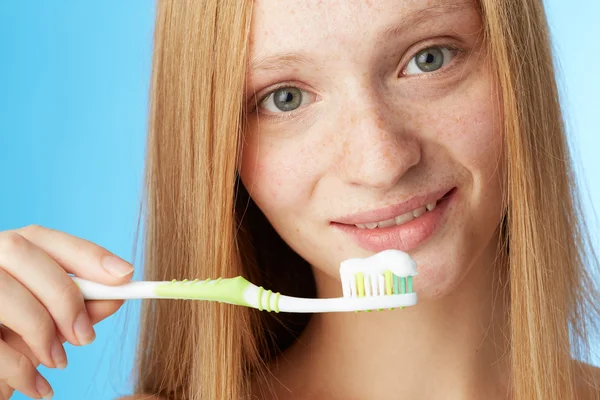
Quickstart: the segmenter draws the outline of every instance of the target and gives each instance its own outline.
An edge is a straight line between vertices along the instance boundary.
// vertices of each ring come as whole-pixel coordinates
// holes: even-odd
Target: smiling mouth
[[[409,222],[415,219],[420,217],[426,213],[434,210],[437,204],[437,201],[432,202],[417,208],[416,209],[389,219],[384,221],[366,223],[364,224],[355,224],[355,226],[361,229],[370,229],[385,228],[397,225],[401,225]]]
[[[402,213],[384,220],[376,220],[368,222],[353,223],[351,221],[337,222],[347,226],[354,226],[359,229],[372,230],[387,228],[395,226],[403,225],[421,217],[434,210],[438,204],[450,197],[455,191],[457,187],[454,187],[446,192],[438,199],[424,203],[407,212],[402,212]]]
[[[379,209],[358,213],[340,218],[330,223],[333,227],[340,230],[350,237],[357,245],[369,251],[377,252],[389,249],[395,249],[407,252],[414,249],[426,241],[442,226],[447,219],[451,204],[456,202],[457,187],[444,189],[427,195],[414,197],[402,203]]]

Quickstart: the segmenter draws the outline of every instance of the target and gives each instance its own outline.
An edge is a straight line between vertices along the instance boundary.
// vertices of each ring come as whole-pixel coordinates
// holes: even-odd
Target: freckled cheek
[[[461,108],[452,107],[446,110],[450,111],[439,119],[437,131],[439,132],[438,138],[458,162],[476,173],[480,172],[489,176],[496,167],[502,150],[502,135],[501,122],[497,112],[491,101],[486,101],[487,95],[457,102],[463,104]]]
[[[310,162],[310,158],[305,151],[284,143],[272,144],[262,144],[258,147],[248,142],[244,149],[240,171],[240,175],[244,184],[257,204],[268,214],[272,212],[292,212],[305,204],[313,186],[318,178],[318,174],[314,164]]]
[[[482,177],[490,178],[497,172],[497,168],[501,160],[502,140],[501,127],[485,115],[475,116],[473,120],[470,140],[466,144],[464,150],[475,169],[480,171]]]
[[[499,130],[486,121],[478,118],[473,118],[471,124],[456,132],[453,138],[457,152],[459,152],[461,160],[467,165],[476,166],[482,169],[488,169],[489,165],[497,163],[501,148],[501,137],[495,133]]]

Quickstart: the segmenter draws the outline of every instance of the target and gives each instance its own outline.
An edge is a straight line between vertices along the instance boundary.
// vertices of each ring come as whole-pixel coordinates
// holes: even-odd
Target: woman
[[[598,399],[597,370],[585,363],[588,335],[598,298],[584,264],[585,234],[573,181],[557,95],[542,1],[438,1],[396,0],[337,2],[259,0],[238,2],[165,0],[158,2],[153,69],[147,184],[146,280],[244,275],[254,282],[292,296],[336,297],[341,293],[337,270],[342,259],[365,256],[390,247],[408,252],[420,266],[415,282],[419,305],[394,312],[271,316],[254,310],[210,303],[160,301],[145,303],[139,347],[137,398],[192,399],[350,399],[446,398]],[[38,226],[4,234],[6,287],[20,295],[19,315],[42,315],[57,323],[59,338],[84,344],[93,334],[78,340],[70,326],[84,305],[74,292],[60,306],[35,297],[38,287],[19,285],[17,259],[65,292],[68,271],[114,285],[126,280],[131,271],[112,262],[113,279],[96,270],[77,271],[75,254],[100,260],[105,250]],[[34,363],[6,385],[33,394],[37,359],[50,366],[55,329],[35,337],[4,313],[3,351],[17,361],[24,352]],[[115,311],[120,303],[98,303],[87,306],[92,322]]]

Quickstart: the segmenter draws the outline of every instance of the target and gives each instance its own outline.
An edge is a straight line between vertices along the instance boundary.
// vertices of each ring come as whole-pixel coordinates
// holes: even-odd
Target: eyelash
[[[293,87],[301,90],[306,91],[300,87],[289,82],[285,82],[274,85],[268,92],[260,96],[259,100],[254,100],[251,108],[249,112],[260,114],[262,118],[278,121],[294,118],[298,114],[303,112],[303,106],[291,111],[272,114],[261,114],[258,112],[260,104],[269,96],[281,88]],[[408,61],[403,67],[401,71],[405,69],[410,61],[420,52],[426,49],[433,48],[438,48],[447,49],[456,52],[455,55],[448,65],[444,66],[438,70],[429,73],[425,72],[421,74],[413,75],[400,75],[404,78],[408,78],[412,77],[417,79],[423,76],[438,75],[439,72],[444,72],[455,63],[457,58],[461,56],[464,51],[463,49],[452,43],[442,43],[440,44],[430,44],[422,47],[413,53],[412,57]]]
[[[276,84],[276,85],[270,88],[268,92],[263,95],[257,100],[252,100],[252,107],[250,113],[256,112],[263,101],[270,95],[282,88],[292,87],[297,88],[303,91],[308,91],[296,85],[286,82]],[[273,114],[260,114],[262,118],[280,120],[292,118],[297,114],[302,111],[302,107],[295,109],[295,110]]]
[[[434,48],[446,49],[452,51],[456,53],[452,59],[449,64],[444,66],[438,70],[431,72],[425,72],[421,74],[411,75],[403,75],[403,77],[413,77],[418,78],[422,76],[429,76],[436,75],[439,73],[446,72],[455,62],[456,58],[460,56],[463,52],[463,49],[459,47],[456,44],[449,43],[445,44],[438,44],[428,45],[423,47],[416,51],[413,55],[402,69],[402,72],[414,58],[422,51],[427,49]]]

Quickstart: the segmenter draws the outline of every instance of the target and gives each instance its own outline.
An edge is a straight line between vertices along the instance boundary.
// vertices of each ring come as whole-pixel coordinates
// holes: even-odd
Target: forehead
[[[285,51],[291,49],[304,49],[308,46],[314,51],[314,44],[356,45],[367,40],[382,30],[407,22],[417,23],[435,19],[437,23],[443,23],[443,16],[451,12],[474,8],[476,4],[475,0],[299,0],[293,1],[271,0],[255,0],[253,10],[251,34],[250,36],[251,54],[258,57],[274,51]]]

